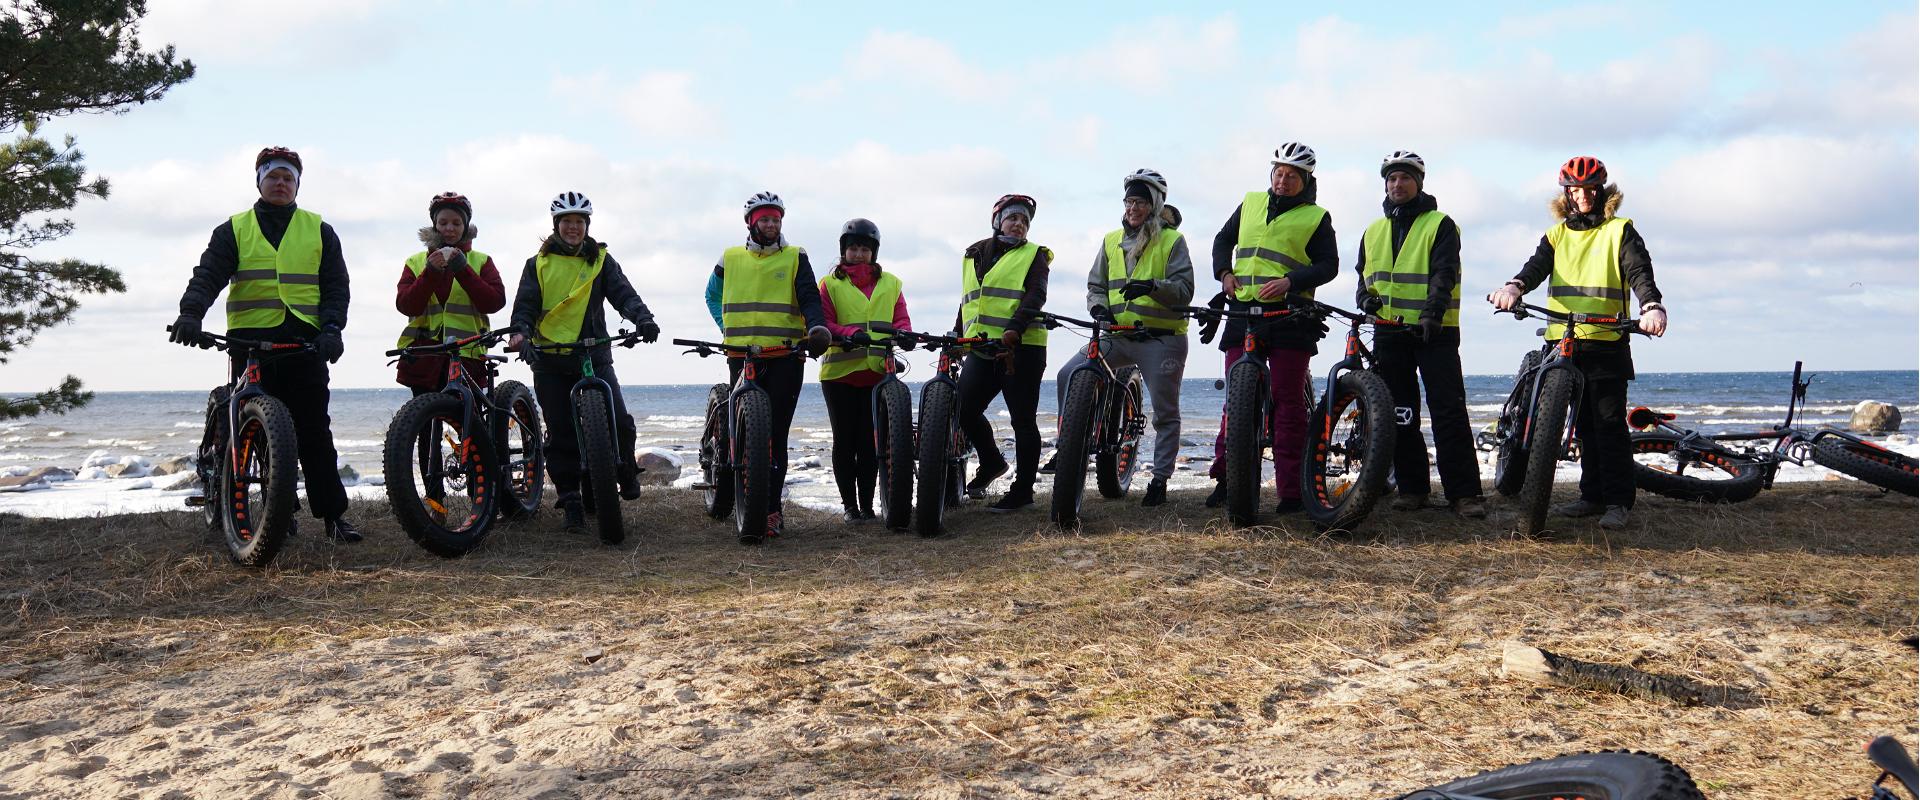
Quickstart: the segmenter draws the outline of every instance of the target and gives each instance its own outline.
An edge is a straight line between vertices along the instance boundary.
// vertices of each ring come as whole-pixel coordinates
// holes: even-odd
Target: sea
[[[110,478],[83,466],[114,463],[153,464],[191,453],[201,437],[206,391],[99,392],[87,406],[66,414],[0,422],[0,477],[52,465],[82,475],[82,479],[55,483],[36,491],[0,491],[0,513],[68,517],[180,508],[186,489],[169,487],[173,476],[148,476],[136,465],[127,477]],[[1790,372],[1716,372],[1712,373],[1643,373],[1630,385],[1629,402],[1678,415],[1681,424],[1708,432],[1766,428],[1784,419],[1790,394]],[[1902,412],[1899,432],[1874,438],[1904,452],[1915,452],[1916,423],[1920,423],[1920,370],[1813,372],[1808,401],[1796,423],[1810,428],[1828,424],[1844,427],[1858,402],[1870,400],[1893,404]],[[385,431],[395,411],[411,397],[408,389],[334,389],[330,405],[336,446],[355,496],[382,497],[381,455]],[[638,446],[688,465],[676,484],[690,485],[707,385],[623,385],[625,401],[638,426]],[[818,387],[808,385],[797,408],[790,440],[789,498],[808,506],[837,511],[839,503],[830,473],[832,433]],[[1176,488],[1203,486],[1224,392],[1215,380],[1187,380],[1182,387],[1183,425],[1181,460],[1171,484]],[[1468,412],[1476,431],[1493,421],[1511,387],[1511,375],[1467,376]],[[1042,387],[1039,417],[1043,436],[1052,441],[1056,411],[1054,382]],[[997,400],[988,413],[1011,456],[1011,432],[1005,407]],[[1781,480],[1825,480],[1825,469],[1810,467],[1782,471]],[[1152,430],[1141,451],[1150,458]],[[917,406],[921,384],[911,383]],[[1490,462],[1483,458],[1483,471],[1490,476]],[[1570,468],[1563,480],[1578,475]]]

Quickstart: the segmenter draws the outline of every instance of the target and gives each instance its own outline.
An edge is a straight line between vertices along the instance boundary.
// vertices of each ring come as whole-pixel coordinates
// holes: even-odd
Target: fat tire
[[[736,534],[740,544],[761,544],[768,532],[768,512],[782,487],[771,486],[773,471],[771,465],[771,414],[769,397],[762,391],[748,391],[737,397],[737,429],[732,433],[731,442],[739,456],[735,459],[736,501],[734,512]]]
[[[1109,499],[1119,499],[1127,496],[1139,467],[1139,450],[1145,424],[1144,401],[1144,380],[1138,367],[1128,366],[1116,372],[1113,388],[1118,390],[1109,395],[1107,423],[1110,443],[1095,456],[1096,483],[1102,496]]]
[[[1726,477],[1715,479],[1705,479],[1659,468],[1636,460],[1633,467],[1635,487],[1660,495],[1691,502],[1730,503],[1746,501],[1757,495],[1763,488],[1765,469],[1758,461],[1738,455],[1689,447],[1692,452],[1690,461],[1696,468],[1715,470]],[[1634,432],[1630,438],[1630,450],[1633,455],[1670,454],[1680,448],[1681,436],[1664,431]]]
[[[709,389],[701,447],[701,467],[704,484],[703,497],[705,512],[710,519],[719,520],[726,519],[731,515],[735,501],[733,472],[726,462],[730,439],[727,432],[730,385],[716,384]]]
[[[883,525],[889,530],[902,531],[909,527],[912,509],[915,463],[911,394],[906,385],[896,380],[888,380],[882,384],[875,407],[879,417],[875,430],[878,465],[878,490]]]
[[[511,519],[526,519],[537,515],[545,490],[544,432],[542,418],[533,392],[521,382],[509,380],[496,385],[491,396],[495,419],[493,445],[499,471],[497,477],[503,489],[498,504],[501,513]],[[517,455],[522,463],[520,476],[516,479],[512,462]]]
[[[1523,434],[1526,415],[1531,404],[1531,377],[1528,373],[1541,363],[1543,355],[1538,349],[1523,355],[1507,405],[1502,409],[1502,415],[1496,423],[1496,431],[1504,434],[1496,441],[1494,486],[1496,491],[1503,496],[1513,496],[1519,493],[1524,484],[1526,473],[1526,463]]]
[[[1914,458],[1868,444],[1858,443],[1842,438],[1832,437],[1827,440],[1814,443],[1811,454],[1816,463],[1881,488],[1912,496],[1920,492],[1920,468]]]
[[[224,385],[215,388],[209,394],[203,439],[196,461],[196,471],[201,481],[201,494],[205,501],[202,505],[203,517],[208,530],[224,533],[225,508],[223,480],[227,434],[224,430],[228,403],[232,393],[232,386]]]
[[[290,536],[295,506],[298,471],[296,434],[291,414],[280,401],[269,396],[256,396],[246,400],[240,409],[237,428],[233,433],[235,445],[258,436],[264,460],[261,519],[253,519],[247,510],[246,490],[235,486],[230,468],[223,466],[221,502],[226,510],[222,517],[230,557],[241,566],[260,568],[271,562]]]
[[[1061,410],[1050,516],[1053,522],[1066,529],[1078,528],[1080,521],[1080,509],[1085,492],[1085,482],[1088,463],[1087,450],[1093,435],[1093,417],[1099,400],[1101,376],[1092,370],[1078,370],[1070,376],[1065,406]]]
[[[1224,424],[1225,434],[1223,480],[1226,490],[1226,511],[1232,525],[1244,527],[1256,523],[1260,494],[1262,467],[1261,451],[1264,445],[1261,434],[1265,428],[1262,394],[1266,391],[1260,368],[1251,362],[1234,365],[1228,374]]]
[[[1571,754],[1493,770],[1404,796],[1403,800],[1429,796],[1434,792],[1511,800],[1541,800],[1576,797],[1592,800],[1705,800],[1702,793],[1686,771],[1661,756],[1627,749]]]
[[[458,558],[478,547],[490,531],[497,506],[501,476],[492,475],[493,451],[485,435],[470,435],[466,437],[474,449],[467,459],[472,513],[454,528],[435,520],[415,487],[415,469],[422,466],[417,456],[424,436],[430,443],[435,435],[435,420],[460,419],[464,412],[460,396],[438,393],[414,397],[397,412],[388,429],[384,448],[385,492],[396,520],[412,541],[430,553],[446,558]]]
[[[1385,495],[1388,476],[1391,471],[1396,437],[1392,396],[1383,378],[1370,371],[1349,371],[1340,376],[1333,391],[1323,402],[1316,404],[1310,422],[1306,464],[1302,474],[1303,498],[1307,514],[1321,530],[1355,530],[1368,516],[1376,503]],[[1338,419],[1329,419],[1330,408],[1335,405],[1343,416],[1351,406],[1360,414],[1365,437],[1360,446],[1360,467],[1353,483],[1337,498],[1329,497],[1326,478],[1332,443],[1330,438]]]
[[[916,503],[912,516],[913,529],[922,537],[935,537],[943,534],[943,523],[952,477],[948,473],[952,454],[950,450],[955,422],[955,391],[952,385],[944,381],[928,381],[922,390],[917,461],[918,466]]]
[[[626,534],[622,522],[618,486],[616,446],[617,437],[609,411],[609,399],[596,389],[583,389],[573,393],[572,400],[579,427],[579,442],[585,487],[591,492],[594,503],[595,527],[602,542],[611,546],[623,542]]]
[[[1554,369],[1543,376],[1539,396],[1531,422],[1531,431],[1527,434],[1529,445],[1526,451],[1526,478],[1517,497],[1525,534],[1535,536],[1543,532],[1568,415],[1573,387],[1573,377],[1566,369]]]

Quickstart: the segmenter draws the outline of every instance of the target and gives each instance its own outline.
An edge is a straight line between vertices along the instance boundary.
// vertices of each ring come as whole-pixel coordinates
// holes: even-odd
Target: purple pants
[[[1293,349],[1269,348],[1266,352],[1272,407],[1271,429],[1277,494],[1280,499],[1299,499],[1301,495],[1301,471],[1304,458],[1308,411],[1304,404],[1305,381],[1312,353]],[[1213,461],[1208,474],[1217,481],[1225,478],[1225,445],[1224,434],[1225,416],[1223,412],[1220,432],[1216,436]],[[1228,370],[1241,358],[1244,349],[1233,345],[1225,353],[1225,363]]]

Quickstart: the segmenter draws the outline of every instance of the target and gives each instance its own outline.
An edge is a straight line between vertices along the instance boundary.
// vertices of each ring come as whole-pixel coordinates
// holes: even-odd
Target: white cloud
[[[616,81],[603,71],[583,76],[558,76],[552,82],[552,91],[559,101],[584,109],[603,98],[612,98],[612,106],[633,130],[647,137],[689,139],[714,133],[721,128],[720,114],[715,107],[698,99],[695,93],[695,76],[685,72],[648,72],[626,81]]]
[[[168,0],[151,4],[138,32],[146,49],[174,43],[180,55],[200,63],[241,62],[273,62],[282,67],[292,63],[345,64],[363,60],[371,54],[389,51],[405,45],[405,34],[388,26],[366,24],[385,3],[380,0],[332,0],[322,3],[239,4],[217,0]]]
[[[1910,229],[1915,216],[1914,175],[1920,171],[1911,141],[1898,143],[1873,136],[1835,137],[1781,133],[1745,136],[1679,157],[1665,167],[1637,197],[1667,224],[1704,234],[1778,237],[1818,235],[1825,232]],[[1635,186],[1625,188],[1632,200]]]
[[[985,99],[991,95],[993,80],[987,72],[968,63],[950,46],[939,40],[911,33],[892,31],[873,31],[849,59],[852,76],[866,80],[893,80],[930,86],[954,97],[972,100]]]
[[[1030,71],[1035,74],[1066,77],[1084,83],[1125,90],[1160,92],[1172,87],[1175,77],[1193,73],[1222,72],[1237,59],[1239,33],[1237,21],[1229,14],[1202,22],[1180,17],[1158,18],[1117,27],[1106,40],[1089,48],[1037,63]]]

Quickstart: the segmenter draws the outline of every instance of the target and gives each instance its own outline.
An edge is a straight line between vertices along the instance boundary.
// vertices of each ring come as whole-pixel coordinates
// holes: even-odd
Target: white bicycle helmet
[[[1123,179],[1123,189],[1136,182],[1147,184],[1151,190],[1157,193],[1160,201],[1164,202],[1169,190],[1167,181],[1161,174],[1151,169],[1143,168],[1135,171]]]
[[[1380,172],[1381,177],[1385,178],[1389,172],[1396,167],[1409,168],[1414,172],[1417,177],[1424,177],[1425,163],[1421,156],[1411,151],[1397,150],[1385,158],[1381,163]]]
[[[591,201],[583,193],[568,191],[556,195],[550,206],[550,217],[555,218],[570,214],[580,214],[590,218],[593,212]]]
[[[1318,159],[1312,148],[1302,143],[1296,142],[1287,142],[1274,151],[1273,165],[1279,165],[1283,164],[1295,167],[1309,174],[1313,172]]]
[[[783,201],[777,194],[766,191],[761,191],[748,198],[743,207],[743,219],[750,218],[754,209],[771,206],[778,209],[784,214],[785,207]]]

